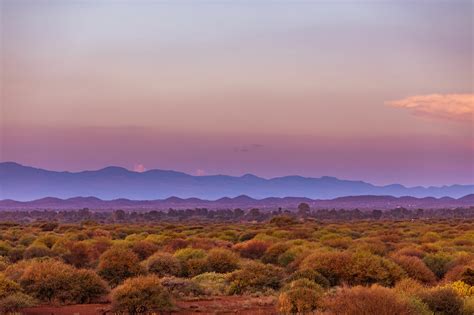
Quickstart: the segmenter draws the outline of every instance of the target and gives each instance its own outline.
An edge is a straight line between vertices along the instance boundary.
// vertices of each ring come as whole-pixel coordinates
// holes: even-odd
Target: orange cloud
[[[409,109],[413,114],[465,122],[470,122],[474,121],[474,94],[431,94],[429,95],[418,95],[409,97],[399,100],[386,102],[385,104],[391,106]]]

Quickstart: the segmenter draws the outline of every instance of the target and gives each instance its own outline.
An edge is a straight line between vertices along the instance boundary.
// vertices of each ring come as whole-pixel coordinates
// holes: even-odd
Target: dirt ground
[[[220,314],[265,315],[270,315],[277,314],[274,304],[274,299],[270,297],[263,297],[259,298],[255,297],[227,296],[229,297],[216,297],[202,300],[188,301],[176,301],[176,310],[171,312],[161,313],[162,314],[181,314],[186,315],[199,314],[203,315],[208,314]],[[39,306],[22,310],[22,314],[27,315],[100,315],[110,315],[114,313],[108,311],[111,305],[105,304],[87,304],[83,305],[74,305],[54,307],[50,306]]]

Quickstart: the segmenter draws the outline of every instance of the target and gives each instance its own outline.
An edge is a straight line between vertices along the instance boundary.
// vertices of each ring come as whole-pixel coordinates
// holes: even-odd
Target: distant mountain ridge
[[[456,185],[436,187],[407,187],[397,184],[382,186],[377,186],[361,181],[343,180],[332,177],[313,178],[297,176],[288,176],[269,179],[262,178],[249,174],[239,177],[222,175],[202,176],[195,176],[175,171],[161,170],[151,170],[141,173],[130,171],[124,168],[112,166],[93,171],[69,172],[58,172],[25,166],[12,162],[2,162],[0,166],[0,199],[10,199],[22,201],[40,199],[46,197],[53,197],[65,199],[80,196],[93,196],[105,200],[111,200],[121,198],[136,200],[149,200],[164,199],[175,196],[181,198],[196,198],[214,200],[224,197],[235,197],[243,195],[258,199],[293,196],[314,199],[331,199],[346,196],[392,196],[397,197],[408,196],[421,198],[428,197],[446,197],[458,198],[474,193],[474,185]]]
[[[428,209],[453,208],[462,207],[464,208],[474,206],[474,193],[457,199],[449,197],[438,198],[430,197],[421,198],[411,197],[376,196],[357,196],[341,197],[329,200],[315,200],[307,198],[290,197],[280,198],[274,197],[262,199],[254,199],[244,195],[233,198],[224,197],[217,200],[204,200],[196,198],[189,198],[185,199],[174,197],[161,200],[132,200],[126,199],[104,200],[94,197],[78,197],[63,199],[48,197],[32,201],[23,202],[11,200],[0,200],[0,210],[33,210],[37,209],[66,210],[88,208],[92,210],[114,210],[118,209],[129,210],[166,210],[170,208],[179,209],[205,208],[212,209],[232,209],[237,208],[248,209],[256,207],[262,209],[275,209],[281,207],[287,209],[295,209],[301,201],[308,203],[312,209],[359,209],[363,210],[372,209],[379,209],[383,210],[401,207],[409,209],[415,209],[419,208]]]

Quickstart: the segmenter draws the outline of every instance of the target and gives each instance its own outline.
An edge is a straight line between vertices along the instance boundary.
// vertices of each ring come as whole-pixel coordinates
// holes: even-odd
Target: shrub
[[[408,276],[423,283],[431,284],[436,281],[436,277],[432,271],[425,265],[421,259],[413,256],[399,256],[397,255],[392,258],[396,263],[404,269]]]
[[[246,232],[242,234],[239,237],[239,242],[244,242],[252,239],[258,234],[255,232]]]
[[[167,311],[171,309],[173,305],[170,295],[166,289],[162,286],[159,278],[153,274],[148,276],[140,276],[126,280],[112,291],[111,296],[113,310],[119,312],[127,312],[131,314],[136,314],[145,313],[153,311]]]
[[[242,257],[253,259],[258,259],[262,257],[265,253],[269,246],[267,242],[255,239],[253,239],[234,245],[234,249],[239,252]]]
[[[427,232],[421,237],[421,241],[424,243],[432,243],[440,240],[441,238],[439,234],[435,232]]]
[[[81,269],[76,271],[74,275],[71,275],[71,287],[70,291],[71,300],[75,303],[85,304],[90,303],[96,298],[100,297],[109,292],[108,284],[103,280],[92,270]]]
[[[90,251],[89,247],[83,242],[72,242],[66,245],[67,252],[63,256],[64,260],[68,263],[78,268],[83,268],[90,264],[90,259],[89,255]]]
[[[278,264],[278,260],[279,256],[286,252],[290,247],[288,244],[282,243],[276,243],[278,244],[271,245],[266,251],[262,258],[262,262],[266,263],[277,264]]]
[[[318,272],[314,270],[310,269],[302,269],[304,270],[299,270],[290,275],[286,280],[287,282],[291,282],[300,279],[306,279],[311,281],[314,282],[322,287],[326,288],[330,286],[330,282],[323,276]]]
[[[419,297],[422,292],[427,289],[421,284],[421,283],[413,279],[409,278],[406,278],[396,283],[394,290],[400,294],[415,297]]]
[[[422,258],[424,257],[426,253],[422,250],[411,246],[407,247],[405,247],[397,251],[397,255],[404,256],[412,256],[420,258]]]
[[[351,262],[350,279],[345,279],[346,283],[367,285],[376,283],[387,286],[393,286],[398,281],[404,277],[405,273],[398,265],[391,261],[382,257],[365,252],[359,252],[351,255]]]
[[[170,277],[166,277],[161,279],[161,284],[174,296],[182,298],[183,297],[194,297],[198,296],[205,295],[204,289],[197,283],[189,279],[184,278]]]
[[[474,269],[468,268],[467,268],[462,272],[461,277],[461,279],[459,279],[469,285],[474,286]]]
[[[474,314],[474,297],[471,297],[464,299],[464,301],[462,309],[462,315],[470,315]]]
[[[137,255],[130,250],[122,246],[116,246],[107,250],[99,257],[98,274],[108,281],[111,286],[116,286],[124,280],[130,277],[136,276],[142,273],[143,270],[139,263]]]
[[[194,276],[206,272],[206,254],[204,250],[191,248],[187,247],[189,248],[184,248],[179,250],[175,252],[174,257],[176,257],[180,263],[181,268],[180,275],[185,277],[190,276]]]
[[[229,250],[221,248],[210,249],[206,261],[206,265],[208,271],[219,273],[226,273],[231,272],[238,268],[239,264],[239,259],[236,254]]]
[[[44,261],[32,261],[24,270],[19,278],[19,282],[22,288],[28,293],[41,300],[50,302],[55,301],[62,303],[88,303],[93,299],[101,296],[108,292],[107,284],[96,274],[92,271],[88,270],[78,270],[71,266],[58,261],[50,260]]]
[[[301,267],[303,269],[311,269],[316,271],[328,279],[331,285],[337,285],[343,282],[354,285],[360,284],[364,285],[378,283],[384,285],[393,285],[404,276],[403,270],[392,262],[384,258],[365,252],[352,253],[348,252],[317,252],[310,255],[303,260]]]
[[[147,258],[157,251],[160,248],[156,244],[150,241],[144,240],[139,241],[135,242],[132,248],[133,252],[138,256],[140,260],[143,260]]]
[[[0,256],[8,256],[9,251],[13,248],[5,241],[1,240],[0,241]]]
[[[38,303],[35,299],[28,295],[20,292],[16,292],[11,295],[1,298],[0,299],[0,314],[15,313],[19,312],[23,308],[35,306]]]
[[[316,271],[328,279],[331,285],[336,285],[343,281],[350,279],[351,273],[350,275],[351,261],[351,255],[346,252],[315,252],[304,259],[301,265],[301,269],[311,269]]]
[[[438,279],[441,279],[445,274],[448,270],[448,265],[452,260],[452,259],[449,255],[441,253],[436,253],[438,254],[430,254],[426,255],[423,259],[423,261],[428,268],[435,274]]]
[[[453,289],[445,287],[435,288],[426,291],[422,293],[420,297],[424,303],[426,303],[432,312],[436,314],[453,315],[460,314],[462,310],[463,305],[463,301],[456,293]]]
[[[457,281],[452,283],[448,286],[450,287],[460,296],[464,298],[465,297],[469,297],[474,296],[474,286],[472,286],[463,282],[464,281]]]
[[[294,225],[298,223],[296,219],[293,217],[286,215],[282,215],[278,216],[274,216],[270,221],[270,224],[274,224],[279,227],[289,226]]]
[[[407,299],[396,294],[393,290],[376,285],[370,287],[366,287],[358,286],[350,288],[346,287],[340,288],[333,294],[324,299],[323,303],[326,309],[330,314],[347,315],[374,314],[395,315],[403,314],[408,315],[412,314],[415,315],[419,314],[417,308]]]
[[[28,259],[46,257],[51,257],[55,256],[55,254],[51,249],[44,245],[40,244],[38,245],[32,244],[24,251],[23,255],[24,259]]]
[[[237,270],[230,274],[229,279],[231,283],[231,293],[236,294],[241,294],[247,292],[263,292],[269,289],[277,290],[280,286],[280,280],[283,275],[282,269],[269,264],[265,264],[253,261],[249,261],[243,265],[242,269]]]
[[[211,272],[207,272],[194,277],[192,280],[194,282],[205,290],[206,294],[216,296],[222,295],[226,295],[230,290],[230,286],[227,275],[221,273]]]
[[[150,257],[143,263],[148,271],[157,275],[161,277],[166,276],[177,276],[180,271],[180,263],[178,259],[171,254],[164,252],[157,252]]]
[[[307,279],[301,279],[290,282],[291,283],[284,287],[278,298],[278,310],[284,314],[303,313],[312,312],[320,306],[321,300],[324,293],[323,289],[315,283]]]
[[[6,278],[4,274],[0,274],[0,298],[3,298],[7,296],[15,293],[20,292],[21,289],[19,285],[15,282]]]

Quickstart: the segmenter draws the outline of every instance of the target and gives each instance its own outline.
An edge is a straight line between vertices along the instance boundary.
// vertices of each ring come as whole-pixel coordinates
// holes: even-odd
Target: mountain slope
[[[170,208],[181,209],[203,208],[214,209],[233,209],[238,208],[247,209],[256,207],[262,209],[275,209],[281,207],[288,209],[295,209],[301,201],[308,203],[312,209],[365,209],[393,209],[399,207],[414,209],[422,208],[426,209],[468,207],[474,206],[474,195],[470,195],[457,199],[447,197],[439,198],[427,197],[423,198],[409,197],[377,196],[358,196],[342,197],[329,200],[315,200],[307,198],[290,197],[280,198],[274,197],[262,199],[256,199],[245,196],[240,196],[233,198],[227,197],[212,201],[195,198],[184,199],[175,197],[159,200],[131,200],[127,199],[103,200],[93,197],[78,197],[63,199],[48,197],[32,201],[23,202],[11,200],[0,200],[0,210],[23,210],[44,209],[63,210],[88,208],[94,210],[113,210],[117,209],[140,210],[165,210]]]
[[[174,171],[152,170],[141,173],[134,172],[118,167],[108,167],[97,171],[69,172],[61,172],[51,171],[25,166],[11,162],[0,163],[0,199],[29,200],[39,199],[45,197],[69,198],[79,196],[94,196],[98,198],[108,200],[120,198],[143,200],[163,199],[173,196],[184,198],[192,197],[215,200],[224,197],[235,197],[241,195],[246,195],[253,198],[284,197],[288,196],[324,199],[330,199],[344,196],[371,195],[380,195],[424,197],[450,197],[457,198],[474,193],[474,185],[457,185],[437,187],[406,187],[399,185],[377,186],[360,181],[341,180],[333,177],[310,178],[298,176],[290,176],[266,179],[251,175],[246,175],[239,177],[221,175],[207,176],[194,176]]]

